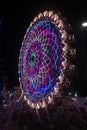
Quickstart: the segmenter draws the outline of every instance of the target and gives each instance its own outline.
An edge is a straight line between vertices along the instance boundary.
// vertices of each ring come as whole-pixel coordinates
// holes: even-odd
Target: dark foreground
[[[41,109],[37,111],[35,110],[30,109],[26,104],[26,103],[22,102],[24,103],[21,105],[16,104],[12,101],[8,104],[1,105],[0,110],[0,130],[87,130],[87,98],[79,97],[68,97],[64,96],[66,97],[62,97],[62,99],[59,99],[59,98],[55,101],[56,103],[50,106],[46,109]]]

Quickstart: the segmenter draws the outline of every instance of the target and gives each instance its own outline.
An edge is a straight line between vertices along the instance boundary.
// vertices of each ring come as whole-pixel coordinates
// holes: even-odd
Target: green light
[[[29,65],[32,67],[34,67],[36,63],[36,52],[32,52],[30,56],[30,60]]]

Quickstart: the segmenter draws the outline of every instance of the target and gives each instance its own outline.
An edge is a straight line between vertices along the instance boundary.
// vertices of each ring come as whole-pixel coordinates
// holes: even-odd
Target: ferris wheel
[[[66,18],[62,17],[60,13],[56,13],[53,11],[45,11],[39,14],[38,14],[30,24],[28,28],[24,37],[20,51],[18,67],[19,79],[21,90],[21,92],[24,97],[24,99],[31,108],[35,108],[38,109],[46,107],[47,105],[52,103],[56,97],[57,96],[59,96],[64,87],[66,87],[71,84],[69,79],[75,67],[72,62],[72,60],[75,55],[76,51],[73,45],[74,43],[74,36],[72,33],[70,24],[67,22]]]

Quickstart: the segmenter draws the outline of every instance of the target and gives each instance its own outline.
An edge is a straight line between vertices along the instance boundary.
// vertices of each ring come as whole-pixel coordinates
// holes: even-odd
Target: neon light
[[[19,61],[19,71],[20,83],[22,86],[24,93],[28,95],[27,100],[30,100],[28,101],[27,101],[29,105],[30,106],[34,108],[40,108],[41,106],[40,104],[42,104],[42,106],[47,106],[42,103],[45,102],[48,104],[52,102],[50,101],[54,101],[51,98],[51,93],[55,94],[54,95],[59,93],[59,87],[57,84],[57,82],[62,83],[64,74],[63,75],[63,70],[66,69],[67,65],[66,67],[63,63],[65,63],[66,59],[64,56],[66,52],[65,45],[67,49],[67,45],[68,46],[66,42],[67,37],[66,32],[64,29],[64,25],[62,21],[57,14],[53,14],[53,12],[51,11],[47,12],[47,11],[44,12],[39,14],[30,25],[28,29],[26,34],[25,34],[24,38],[20,52]]]

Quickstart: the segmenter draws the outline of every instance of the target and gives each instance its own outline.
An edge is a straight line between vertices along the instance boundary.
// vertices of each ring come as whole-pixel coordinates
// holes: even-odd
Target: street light
[[[87,22],[85,22],[83,23],[82,24],[83,27],[87,27]]]

